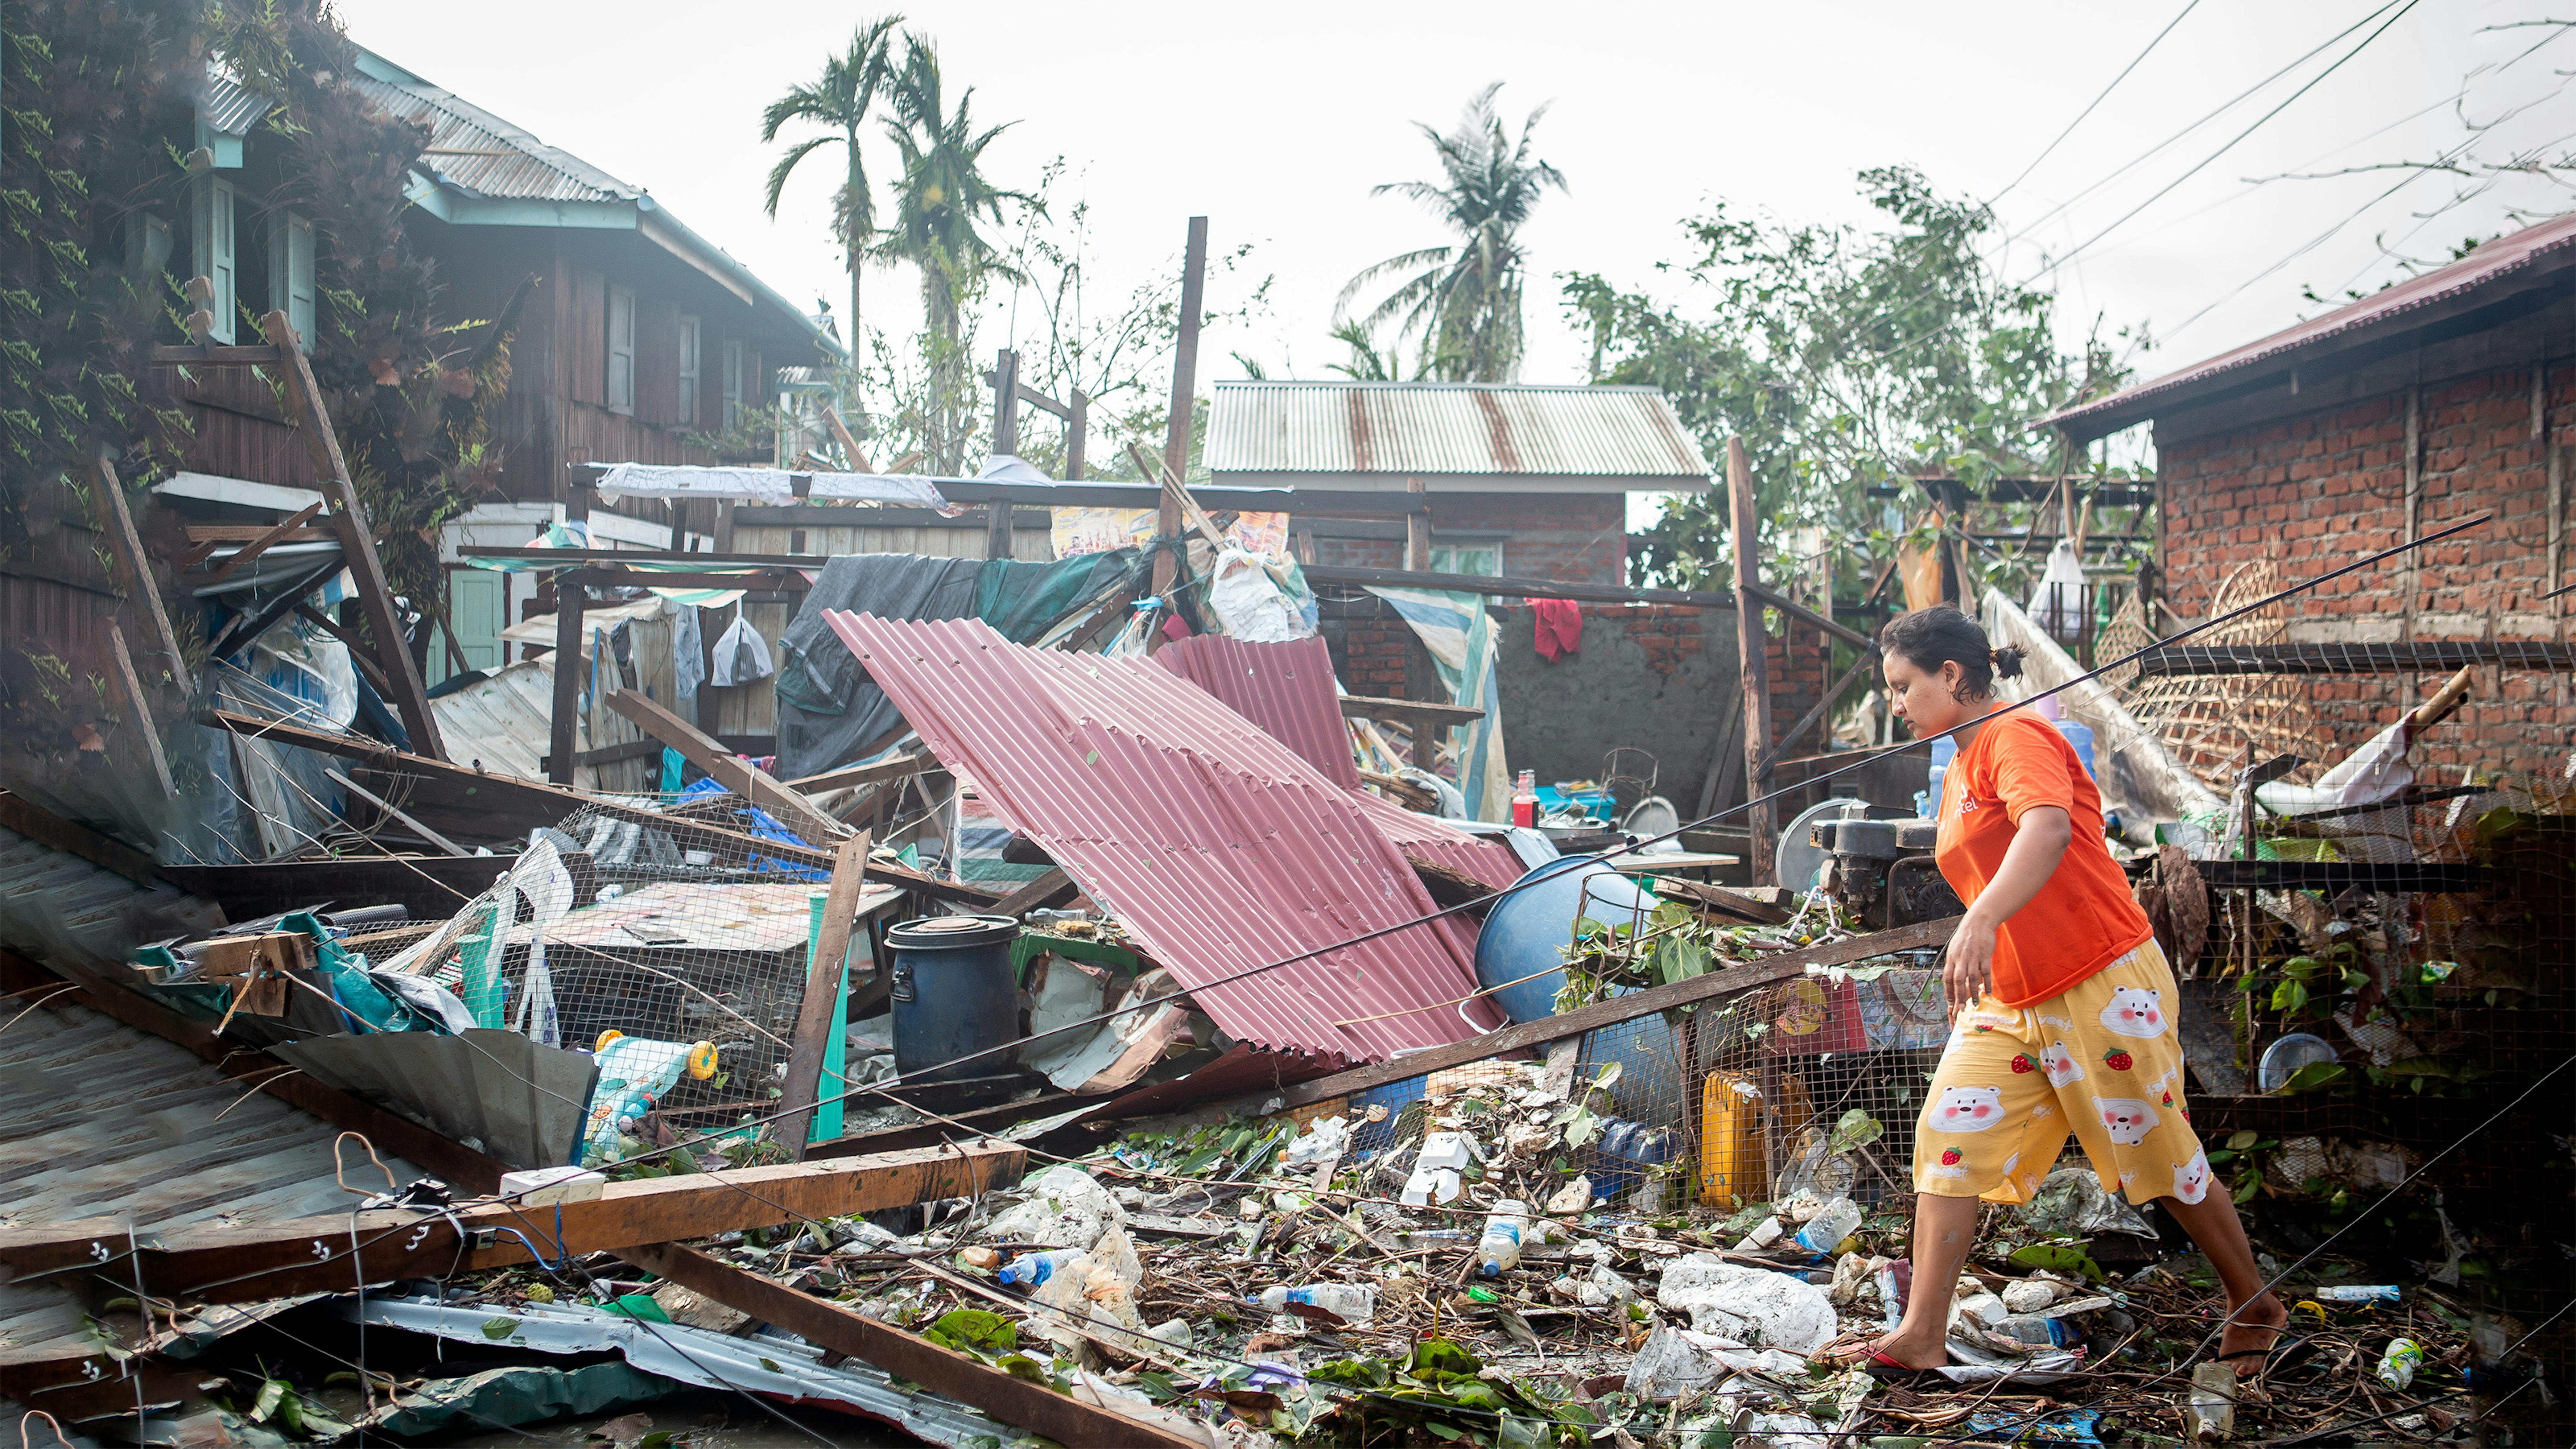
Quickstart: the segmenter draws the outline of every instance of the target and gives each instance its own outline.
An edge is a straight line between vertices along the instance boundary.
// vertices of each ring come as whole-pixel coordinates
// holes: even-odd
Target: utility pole
[[[1207,217],[1189,218],[1180,317],[1164,462],[1171,478],[1184,483],[1193,404],[1195,363],[1199,337],[1207,243]],[[1176,539],[1182,528],[1179,500],[1167,489],[1159,507],[1157,531],[1160,539]],[[1152,583],[1157,596],[1167,593],[1175,576],[1175,558],[1169,551],[1156,554]]]

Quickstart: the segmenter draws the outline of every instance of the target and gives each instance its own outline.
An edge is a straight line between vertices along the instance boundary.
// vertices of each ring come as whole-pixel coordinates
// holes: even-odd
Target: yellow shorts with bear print
[[[2205,1197],[2212,1177],[2204,1151],[2188,1121],[2182,1053],[2173,1021],[2179,994],[2161,949],[2151,938],[2066,992],[2029,1008],[2009,1008],[1988,996],[1960,1016],[1939,1062],[1917,1130],[1912,1179],[1918,1192],[2012,1203],[2028,1201],[2051,1169],[2071,1129],[2108,1191],[2119,1190],[2134,1204],[2169,1197],[2194,1205]]]

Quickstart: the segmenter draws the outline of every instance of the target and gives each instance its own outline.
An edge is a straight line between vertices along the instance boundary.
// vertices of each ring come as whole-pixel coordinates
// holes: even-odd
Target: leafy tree
[[[979,221],[1000,225],[1007,205],[1041,206],[1033,195],[996,186],[982,172],[982,153],[1012,122],[977,130],[971,116],[972,87],[961,92],[952,111],[944,102],[943,79],[934,45],[907,32],[905,58],[892,79],[890,97],[895,119],[886,127],[901,151],[903,165],[893,223],[876,249],[881,258],[912,263],[920,273],[929,350],[929,457],[933,466],[950,472],[963,466],[965,431],[958,419],[972,406],[974,376],[964,334],[964,309],[992,280],[1025,281],[1025,274],[1005,259],[978,227]]]
[[[1881,230],[1749,220],[1718,206],[1685,227],[1698,255],[1670,272],[1691,284],[1688,305],[1616,289],[1597,274],[1569,274],[1562,291],[1569,311],[1590,328],[1595,381],[1661,386],[1710,459],[1721,460],[1730,435],[1743,438],[1766,527],[1811,527],[1850,560],[1885,554],[1908,518],[1869,490],[1914,475],[1948,475],[1976,483],[1999,476],[2061,473],[2071,464],[2039,417],[2115,386],[2126,374],[2097,336],[2072,353],[2057,342],[2051,295],[1999,279],[1980,250],[1995,220],[1981,204],[1941,196],[1911,167],[1887,167],[1860,173],[1862,191],[1890,225]],[[1732,585],[1728,500],[1723,486],[1675,500],[1630,555],[1632,577],[1692,587]]]
[[[1417,122],[1439,159],[1442,180],[1379,184],[1371,195],[1394,192],[1421,203],[1459,238],[1458,242],[1399,254],[1363,270],[1343,289],[1336,306],[1345,309],[1364,288],[1389,277],[1402,277],[1393,291],[1359,321],[1368,332],[1393,322],[1399,345],[1407,337],[1420,337],[1422,375],[1442,380],[1500,382],[1515,378],[1523,352],[1522,312],[1525,256],[1517,236],[1545,188],[1568,189],[1562,173],[1531,155],[1529,136],[1547,107],[1533,109],[1515,141],[1492,104],[1502,83],[1496,81],[1471,100],[1455,129],[1445,135]]]
[[[892,73],[891,43],[901,16],[888,16],[857,27],[846,53],[828,59],[818,80],[794,86],[765,110],[761,140],[770,144],[790,122],[808,122],[829,128],[826,134],[799,141],[780,157],[767,180],[766,209],[774,220],[789,176],[803,159],[821,147],[839,143],[844,149],[845,179],[835,198],[834,235],[845,248],[850,276],[850,328],[854,341],[860,333],[863,265],[877,229],[874,196],[867,177],[859,135],[877,108],[878,97]]]

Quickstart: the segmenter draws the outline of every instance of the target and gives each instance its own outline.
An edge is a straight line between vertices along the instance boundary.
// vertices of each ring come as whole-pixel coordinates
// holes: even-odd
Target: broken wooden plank
[[[585,621],[589,575],[578,569],[555,577],[556,639],[550,663],[552,687],[549,746],[546,768],[551,784],[568,787],[575,783],[584,672],[589,662],[588,636]]]
[[[825,1348],[868,1363],[892,1375],[970,1405],[1011,1426],[1076,1449],[1205,1449],[1206,1441],[1106,1407],[1085,1402],[896,1329],[832,1301],[816,1298],[747,1272],[676,1242],[620,1250],[618,1256],[638,1267]]]
[[[1284,1105],[1293,1107],[1484,1060],[1508,1052],[1636,1019],[1646,1015],[1804,975],[1812,967],[1837,966],[1899,952],[1945,945],[1960,918],[1953,917],[1777,954],[1753,962],[1628,995],[1297,1085],[1282,1093]]]
[[[780,1098],[782,1112],[777,1138],[795,1162],[804,1160],[831,1035],[842,1029],[838,1008],[851,933],[861,892],[871,835],[863,831],[841,842],[830,879],[823,916],[811,955]]]
[[[194,684],[163,600],[151,575],[150,560],[143,547],[113,462],[102,455],[97,465],[108,510],[112,548],[126,591],[143,609],[154,636],[152,641],[165,654],[167,675],[185,697],[194,694]]]
[[[151,347],[147,355],[147,363],[158,366],[257,366],[274,365],[281,360],[279,347],[275,345],[204,345],[161,344]]]
[[[1419,717],[1440,725],[1453,726],[1472,724],[1487,717],[1485,710],[1448,703],[1393,698],[1358,696],[1343,696],[1340,700],[1341,714],[1347,718],[1375,718],[1383,716]]]
[[[844,768],[783,782],[785,787],[808,795],[884,782],[940,768],[935,758],[923,750],[878,763]]]
[[[877,1211],[947,1197],[970,1196],[1018,1182],[1027,1162],[1024,1148],[988,1140],[906,1152],[609,1183],[596,1198],[530,1207],[508,1202],[460,1206],[447,1216],[400,1210],[342,1212],[268,1223],[187,1225],[147,1234],[137,1242],[134,1268],[117,1267],[129,1285],[135,1270],[159,1293],[211,1302],[244,1302],[303,1292],[339,1291],[353,1283],[425,1278],[567,1257],[758,1227]],[[92,1263],[94,1233],[51,1231],[37,1223],[0,1239],[0,1258],[25,1275]]]
[[[0,948],[0,990],[23,991],[67,980],[80,989],[53,999],[81,1005],[167,1040],[243,1079],[266,1073],[253,1090],[263,1090],[344,1130],[353,1131],[470,1194],[495,1190],[506,1165],[379,1107],[325,1085],[239,1043],[219,1038],[204,1023],[187,1018],[133,990],[73,964],[45,967]]]
[[[320,628],[347,647],[350,661],[383,696],[391,687],[391,682],[372,658],[360,637],[326,613],[298,597],[290,607],[293,613]]]
[[[605,701],[612,709],[682,755],[737,796],[780,816],[781,823],[817,842],[832,842],[846,829],[811,803],[803,794],[736,757],[717,740],[635,690],[609,692]]]
[[[445,753],[418,670],[406,645],[401,620],[336,434],[311,369],[284,311],[278,310],[263,318],[262,330],[275,352],[291,411],[342,534],[343,554],[376,641],[376,659],[394,689],[390,702],[400,714],[416,754],[444,760]]]
[[[149,699],[141,684],[120,625],[112,617],[106,625],[120,681],[134,715],[133,723],[141,735],[163,799],[175,800],[179,793],[171,772]]]
[[[1791,919],[1792,911],[1735,890],[1676,877],[1656,875],[1653,889],[1659,893],[1684,900],[1712,911],[1755,924],[1777,924]]]
[[[1050,866],[1047,871],[1021,886],[992,906],[991,914],[1010,916],[1015,919],[1028,912],[1062,904],[1080,893],[1080,887],[1062,869]]]
[[[408,828],[426,842],[453,857],[467,857],[471,853],[420,822],[388,801],[359,785],[338,770],[325,767],[324,772],[326,776]]]
[[[321,510],[322,503],[318,500],[245,542],[236,552],[209,571],[204,582],[210,584],[221,581],[274,546],[287,540],[289,536],[303,531],[303,525]]]
[[[65,820],[13,793],[0,790],[0,826],[45,846],[74,855],[141,885],[161,885],[162,879],[149,855],[88,826]]]

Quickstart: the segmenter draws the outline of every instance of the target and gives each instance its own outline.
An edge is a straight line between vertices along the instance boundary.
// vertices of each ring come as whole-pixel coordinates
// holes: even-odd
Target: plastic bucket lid
[[[901,950],[946,950],[965,949],[1012,941],[1021,933],[1020,921],[1005,915],[955,915],[908,921],[887,930],[887,945]]]

